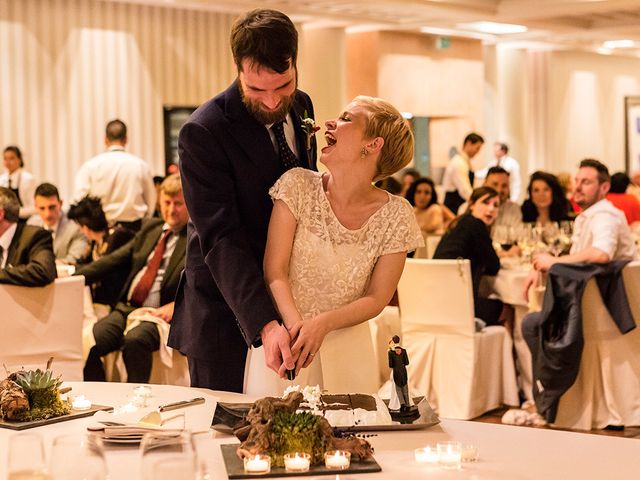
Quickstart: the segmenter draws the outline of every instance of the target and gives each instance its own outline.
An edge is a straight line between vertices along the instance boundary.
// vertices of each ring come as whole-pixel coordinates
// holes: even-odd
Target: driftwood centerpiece
[[[255,402],[243,422],[234,429],[234,435],[242,442],[237,451],[238,457],[243,458],[259,454],[271,455],[273,466],[284,466],[283,455],[293,452],[305,452],[311,455],[311,464],[321,463],[327,450],[342,450],[349,451],[353,461],[369,459],[373,453],[373,448],[366,440],[353,436],[339,438],[334,436],[333,429],[325,418],[310,412],[296,413],[304,397],[300,392],[290,392],[285,398],[267,397]]]

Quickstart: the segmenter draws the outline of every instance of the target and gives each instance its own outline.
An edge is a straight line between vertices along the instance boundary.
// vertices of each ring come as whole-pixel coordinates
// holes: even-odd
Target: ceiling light
[[[482,21],[480,22],[466,23],[457,25],[458,28],[468,29],[490,34],[498,35],[507,34],[523,33],[528,30],[526,26],[514,24],[501,23]]]
[[[600,47],[596,49],[596,52],[603,55],[610,55],[612,54],[612,50],[610,48]]]
[[[608,49],[623,48],[632,48],[636,46],[636,42],[628,39],[622,40],[615,40],[607,41],[603,42],[603,47]]]

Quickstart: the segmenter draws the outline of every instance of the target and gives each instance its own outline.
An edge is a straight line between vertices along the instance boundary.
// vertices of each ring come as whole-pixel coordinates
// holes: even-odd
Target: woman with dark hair
[[[12,145],[6,147],[3,152],[3,163],[6,171],[0,177],[0,186],[8,188],[16,195],[20,204],[20,210],[19,215],[21,219],[27,219],[36,213],[35,202],[34,197],[37,184],[33,175],[24,169],[24,162],[21,150],[16,146]]]
[[[99,198],[95,197],[85,196],[78,203],[71,205],[67,216],[78,223],[82,232],[91,242],[91,248],[87,263],[98,259],[113,252],[133,238],[134,232],[119,225],[110,228],[108,224]],[[94,303],[113,305],[117,302],[126,278],[128,271],[122,272],[113,272],[100,281],[92,284],[92,293]]]
[[[480,280],[483,275],[496,275],[500,268],[500,261],[493,247],[489,229],[497,217],[500,200],[497,191],[490,187],[484,186],[474,189],[468,201],[469,206],[466,212],[451,223],[447,232],[442,238],[434,254],[434,259],[454,259],[461,258],[470,259],[474,299],[475,316],[482,319],[487,325],[499,325],[498,320],[502,311],[502,301],[479,297],[479,288]]]
[[[442,234],[454,217],[449,209],[437,203],[437,196],[434,181],[427,177],[421,177],[412,183],[404,196],[414,208],[414,213],[423,235],[432,234]]]
[[[543,227],[552,222],[558,222],[572,219],[570,216],[571,207],[560,184],[555,175],[541,171],[536,171],[531,175],[528,190],[528,197],[524,202],[522,206],[523,222],[531,222],[536,223]]]

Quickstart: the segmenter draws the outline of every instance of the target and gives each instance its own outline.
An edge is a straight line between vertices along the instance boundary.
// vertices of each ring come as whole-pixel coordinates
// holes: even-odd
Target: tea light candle
[[[87,410],[91,408],[92,404],[91,400],[86,399],[84,395],[77,395],[72,401],[72,408],[75,410]]]
[[[296,452],[294,453],[285,454],[284,457],[285,470],[288,472],[305,472],[309,470],[310,462],[310,454]]]
[[[428,446],[424,448],[419,448],[415,450],[415,458],[416,462],[420,463],[437,464],[439,460],[439,456],[436,447]]]
[[[260,454],[249,457],[244,457],[244,469],[246,473],[259,474],[265,474],[270,472],[271,464],[271,458],[266,455],[258,455]]]
[[[139,386],[134,389],[134,395],[140,397],[145,398],[149,398],[151,395],[151,388],[147,386]]]
[[[440,442],[437,444],[437,448],[440,466],[445,469],[459,469],[461,466],[462,445],[458,442],[453,441],[451,442]]]
[[[330,469],[339,470],[345,470],[349,468],[350,464],[350,458],[351,454],[347,451],[337,450],[335,451],[329,451],[325,453],[325,464],[326,468]]]
[[[461,458],[462,462],[476,462],[479,456],[478,453],[478,449],[475,445],[467,444],[468,445],[463,445],[462,450],[462,454]]]

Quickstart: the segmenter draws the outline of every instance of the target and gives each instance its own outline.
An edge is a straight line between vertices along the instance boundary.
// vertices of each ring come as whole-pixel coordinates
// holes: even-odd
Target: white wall
[[[108,120],[118,117],[127,123],[129,130],[129,150],[148,161],[156,174],[164,172],[164,147],[162,117],[162,105],[198,105],[226,87],[235,76],[228,41],[232,15],[87,0],[0,0],[0,145],[17,144],[22,148],[27,168],[41,181],[49,181],[59,186],[62,195],[68,197],[71,193],[74,171],[87,159],[103,150],[104,126]]]

